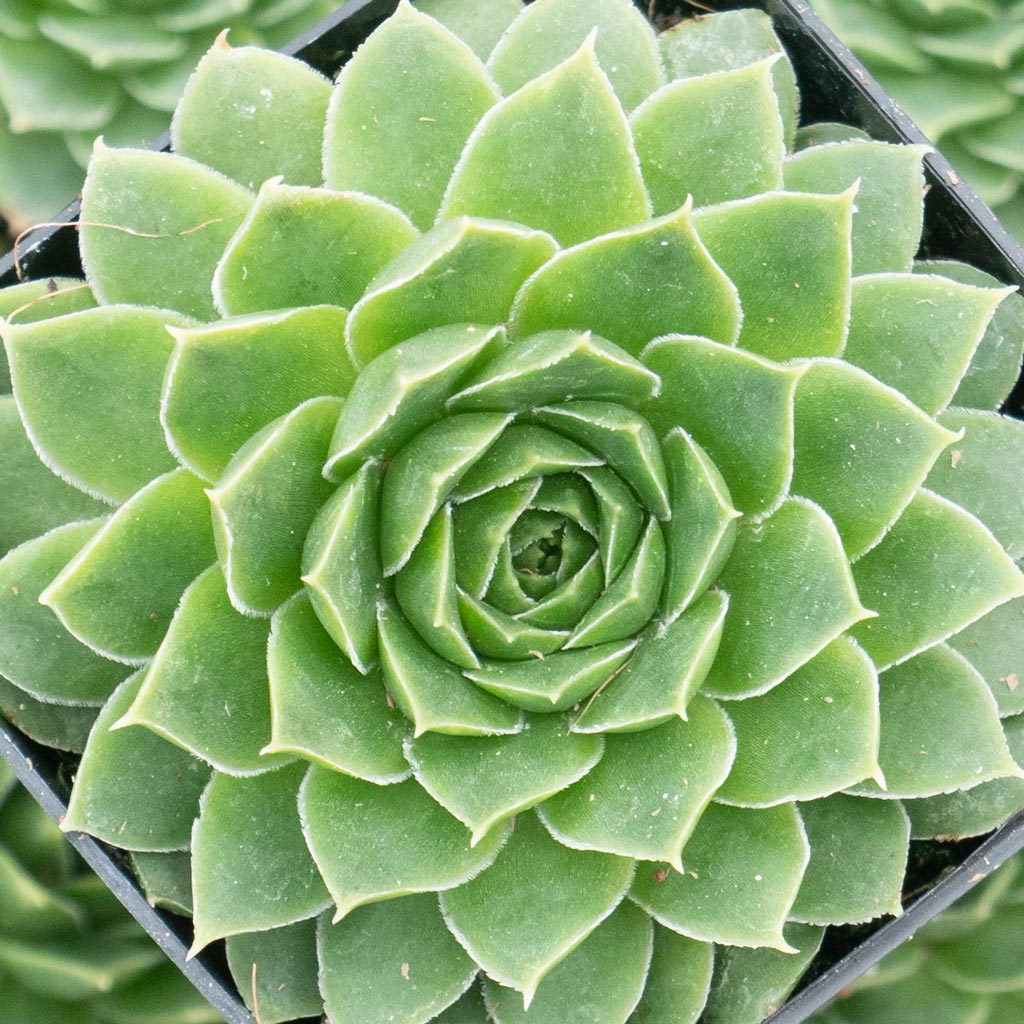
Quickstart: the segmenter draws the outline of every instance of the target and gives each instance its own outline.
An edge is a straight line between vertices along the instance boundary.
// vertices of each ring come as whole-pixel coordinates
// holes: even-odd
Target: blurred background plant
[[[1024,240],[1024,4],[1019,0],[812,0],[814,8],[950,161],[955,169],[979,194],[1014,235]]]
[[[233,46],[250,44],[279,48],[337,8],[337,0],[1,0],[0,5],[0,212],[12,234],[51,217],[78,195],[95,136],[102,134],[111,146],[138,146],[152,141],[165,130],[187,78],[220,30],[229,26]]]
[[[9,768],[0,760],[0,1024],[216,1024],[220,1018],[78,856],[55,825],[16,781]]]

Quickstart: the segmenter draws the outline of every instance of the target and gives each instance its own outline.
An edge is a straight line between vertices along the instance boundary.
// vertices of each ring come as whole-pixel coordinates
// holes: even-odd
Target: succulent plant
[[[659,36],[627,0],[449,3],[401,4],[330,83],[291,58],[218,43],[191,77],[172,124],[173,154],[97,146],[84,191],[80,241],[87,282],[32,281],[0,293],[13,395],[2,403],[5,557],[0,563],[0,674],[11,682],[7,713],[31,736],[95,716],[64,824],[131,851],[151,900],[193,911],[196,952],[222,937],[239,988],[264,1024],[322,1013],[335,1022],[549,1022],[750,1024],[783,999],[816,952],[823,926],[898,913],[909,837],[984,832],[1024,803],[1021,639],[1024,427],[996,411],[1017,378],[1024,341],[1021,300],[982,272],[951,261],[915,265],[923,211],[922,149],[856,139],[812,146],[796,124],[796,81],[764,14],[745,10],[683,22]]]
[[[827,1009],[811,1019],[811,1024],[870,1024],[887,1018],[895,1007],[906,1024],[1003,1024],[1024,1019],[1024,973],[1019,960],[1020,937],[1024,921],[1024,858],[1020,854],[983,880],[951,909],[934,920],[862,978]]]
[[[143,146],[164,132],[187,78],[218,32],[229,26],[236,41],[278,48],[334,10],[333,0],[8,0],[0,5],[0,213],[16,231],[46,220],[66,205],[79,193],[94,139],[102,133],[111,145]]]
[[[24,789],[17,787],[13,773],[0,761],[0,898],[4,910],[0,918],[0,1021],[7,1024],[214,1024],[221,1018],[170,963],[66,842],[65,838]]]
[[[930,139],[937,144],[956,170],[996,212],[1007,228],[1024,240],[1024,5],[1016,0],[814,0],[813,6]]]

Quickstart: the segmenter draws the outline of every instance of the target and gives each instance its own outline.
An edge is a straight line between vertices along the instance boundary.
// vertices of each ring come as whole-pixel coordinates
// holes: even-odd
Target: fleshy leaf
[[[719,585],[731,596],[719,651],[703,689],[713,695],[733,699],[765,693],[803,665],[854,624],[873,614],[862,605],[836,529],[820,508],[802,499],[790,498],[767,521],[741,526],[734,551],[719,579]]]
[[[932,275],[883,274],[856,279],[853,283],[849,334],[844,358],[898,390],[930,416],[949,404],[999,304],[1010,293],[1010,289],[981,289]]]
[[[567,395],[580,399],[615,401],[635,408],[659,394],[660,384],[657,376],[618,346],[588,331],[544,331],[522,340],[502,351],[462,383],[462,388],[445,403],[455,410],[486,410],[523,411],[546,403],[564,401]]]
[[[852,793],[891,799],[925,797],[968,788],[997,778],[1012,777],[1024,779],[1024,770],[1014,762],[1006,743],[994,700],[980,675],[956,652],[942,644],[879,674],[881,729],[879,762],[886,784],[884,791],[870,781],[851,788]]]
[[[727,710],[736,731],[737,753],[733,768],[717,799],[741,806],[769,806],[789,801],[819,799],[869,777],[881,777],[878,761],[879,728],[878,685],[874,665],[851,639],[841,637],[769,692],[761,696],[729,703]]]
[[[209,768],[177,747],[142,728],[111,731],[110,727],[131,707],[142,681],[142,673],[137,673],[123,683],[106,704],[93,729],[75,777],[75,783],[61,827],[64,832],[84,832],[125,849],[160,852],[189,849],[193,819],[198,813],[200,795],[209,781]]]
[[[636,638],[598,644],[573,651],[559,651],[544,658],[525,661],[485,661],[480,669],[464,671],[467,679],[513,706],[540,713],[565,710],[587,697],[615,675],[621,666],[625,664],[637,643]]]
[[[763,513],[776,508],[788,489],[793,469],[793,405],[796,386],[807,365],[781,366],[750,353],[699,338],[672,335],[655,341],[643,352],[643,362],[662,378],[662,394],[644,410],[653,427],[663,434],[682,426],[705,451],[726,482],[735,505],[744,512]],[[721,430],[726,421],[731,429]]]
[[[599,853],[571,850],[553,840],[532,812],[517,816],[514,831],[493,866],[466,884],[441,895],[441,909],[453,934],[493,981],[522,991],[527,1009],[543,978],[605,920],[620,902],[633,877],[633,863],[627,859]]]
[[[1024,921],[1024,907],[1012,903],[1008,906],[999,907],[988,920],[983,922],[972,932],[968,942],[953,940],[937,944],[929,949],[934,955],[934,972],[941,979],[968,992],[985,993],[1017,992],[1024,983],[1024,973],[1017,957],[1012,955],[1012,949]]]
[[[345,331],[349,350],[357,365],[364,365],[393,346],[436,328],[459,324],[502,324],[508,319],[514,298],[522,283],[554,254],[558,246],[548,234],[505,222],[461,217],[443,222],[410,245],[379,272],[353,310]],[[486,288],[478,287],[481,280],[489,282]]]
[[[715,949],[711,944],[701,943],[678,934],[655,923],[653,954],[644,992],[631,1020],[635,1024],[696,1024],[705,1004],[711,981]]]
[[[469,6],[461,0],[416,0],[415,7],[439,21],[465,41],[482,60],[485,62],[504,31],[523,10],[522,0],[480,0]]]
[[[148,669],[137,700],[116,726],[144,725],[211,764],[220,772],[243,775],[264,771],[280,764],[283,758],[260,756],[271,735],[266,655],[269,621],[240,615],[230,603],[223,574],[216,565],[198,577],[183,596],[164,641]]]
[[[165,853],[133,852],[130,856],[133,871],[150,906],[168,910],[173,913],[190,917],[193,913],[191,879],[191,855],[187,851]]]
[[[650,24],[629,0],[545,0],[538,6],[532,5],[516,19],[491,53],[487,67],[504,94],[509,95],[573,55],[593,30],[597,30],[595,53],[625,109],[635,108],[665,81],[655,37]]]
[[[125,500],[159,474],[175,465],[164,443],[158,422],[159,396],[167,360],[174,346],[165,325],[182,326],[187,322],[176,313],[116,306],[91,310],[32,324],[2,326],[17,403],[28,435],[41,458],[57,475],[83,490],[113,504]],[[110,400],[112,393],[120,397],[115,403]]]
[[[132,149],[112,150],[98,141],[82,193],[80,244],[87,277],[98,299],[105,304],[125,303],[163,306],[202,320],[215,316],[211,287],[212,275],[224,249],[250,208],[254,197],[238,184],[186,158],[175,155]]]
[[[558,715],[527,716],[523,731],[514,736],[481,738],[428,734],[413,740],[406,749],[418,782],[447,810],[473,831],[473,845],[483,840],[495,824],[533,806],[585,776],[599,760],[605,745],[599,737],[574,736],[569,730],[567,719]]]
[[[852,231],[853,273],[858,275],[875,273],[909,271],[918,248],[923,219],[924,179],[921,161],[930,148],[919,145],[893,145],[878,141],[852,141],[814,146],[792,155],[785,161],[783,173],[787,190],[838,194],[859,182]]]
[[[877,543],[910,501],[944,448],[956,441],[961,424],[944,421],[942,427],[894,391],[857,368],[841,361],[814,361],[801,378],[795,394],[795,455],[792,491],[821,504],[835,524],[851,557],[856,558]]]
[[[471,736],[504,735],[520,732],[522,725],[521,715],[517,710],[473,685],[452,665],[439,657],[419,638],[394,606],[381,601],[377,612],[381,664],[389,693],[408,718],[414,723],[416,736],[431,732]]]
[[[303,62],[256,46],[233,49],[222,35],[207,52],[192,75],[179,102],[170,131],[174,151],[207,166],[255,191],[268,178],[278,174],[293,185],[319,185],[322,179],[321,162],[323,131],[331,90],[330,82]]]
[[[422,892],[434,892],[460,886],[490,865],[507,839],[507,828],[496,828],[472,847],[469,830],[431,797],[414,779],[383,787],[313,765],[300,789],[299,806],[305,837],[318,868],[336,905],[335,923],[361,905]]]
[[[677,717],[686,721],[690,699],[703,682],[717,650],[728,602],[725,594],[716,591],[707,594],[666,628],[654,623],[638,645],[632,658],[607,686],[595,693],[573,725],[573,731],[582,733],[629,732],[646,729]]]
[[[366,192],[381,198],[403,210],[422,231],[432,224],[454,167],[474,127],[499,97],[496,88],[472,51],[438,22],[417,12],[409,3],[401,3],[397,13],[367,39],[343,69],[330,100],[324,148],[325,177],[328,188]]]
[[[841,352],[846,334],[850,297],[850,233],[856,192],[852,189],[834,196],[775,192],[697,210],[693,221],[701,241],[737,289],[744,316],[737,344],[749,351],[778,360],[810,356],[835,356]]]
[[[102,701],[98,700],[94,706],[86,705],[81,706],[47,703],[39,700],[13,684],[0,675],[0,713],[31,739],[45,746],[80,754],[84,749],[92,726],[100,710]]]
[[[881,670],[946,639],[1006,601],[1024,594],[1024,578],[991,534],[976,518],[939,495],[921,489],[882,541],[853,566],[853,578],[864,602],[879,613],[878,618],[858,624],[852,632]]]
[[[153,481],[122,505],[68,563],[38,598],[41,603],[52,609],[68,631],[105,657],[131,664],[142,664],[156,652],[185,588],[216,558],[208,506],[200,481],[187,471],[179,468]]]
[[[11,551],[0,564],[0,674],[34,698],[54,703],[95,704],[107,698],[129,672],[123,665],[100,657],[65,630],[49,609],[39,604],[38,596],[59,571],[103,526],[103,519],[60,527]]]
[[[630,124],[644,177],[656,215],[666,214],[682,205],[689,195],[697,207],[739,199],[782,188],[782,165],[786,150],[783,125],[774,88],[773,68],[780,57],[771,57],[752,65],[675,81],[654,93],[632,114]]]
[[[962,654],[981,674],[994,695],[1002,717],[1024,714],[1024,658],[1024,599],[1018,598],[1000,605],[968,627],[949,638],[948,644]]]
[[[376,606],[371,598],[379,595],[384,582],[379,553],[378,514],[380,466],[372,460],[345,482],[321,508],[307,534],[302,559],[302,581],[306,586],[313,609],[332,639],[359,672],[366,673],[377,660]]]
[[[602,760],[582,781],[546,801],[537,811],[552,833],[570,848],[598,850],[647,861],[666,861],[682,871],[680,854],[713,795],[728,775],[735,752],[735,740],[728,719],[712,700],[696,699],[690,703],[688,721],[673,719],[654,730],[608,735]]]
[[[562,1024],[569,1020],[586,1021],[590,1024],[626,1024],[644,989],[653,949],[653,927],[650,918],[632,903],[624,902],[571,953],[551,970],[539,987],[527,1010],[519,993],[483,980],[484,996],[489,1018],[499,1024]]]
[[[268,652],[272,733],[267,752],[293,754],[335,770],[378,784],[396,783],[407,776],[410,770],[402,754],[402,741],[408,730],[406,720],[387,703],[383,680],[378,671],[365,679],[343,658],[321,625],[306,596],[298,595],[280,608],[272,621]]]
[[[40,461],[25,432],[13,397],[0,395],[0,479],[19,481],[17,487],[4,488],[0,493],[0,555],[21,544],[64,523],[94,518],[110,511],[108,507],[58,478]]]
[[[345,397],[356,375],[341,344],[346,314],[336,307],[318,306],[215,322],[209,325],[173,332],[177,343],[166,374],[161,409],[167,444],[182,463],[207,481],[216,482],[238,449],[256,432],[306,400],[325,395]]]
[[[107,15],[101,10],[87,13],[59,10],[47,13],[41,11],[38,26],[43,35],[87,61],[98,71],[107,72],[116,71],[140,63],[171,61],[183,55],[186,46],[185,41],[140,18],[133,18],[130,13]]]
[[[350,309],[362,295],[370,281],[418,235],[402,212],[370,196],[284,184],[276,177],[264,183],[248,215],[231,240],[217,266],[213,283],[214,297],[218,310],[229,316],[302,306],[329,305]]]
[[[767,946],[785,952],[793,951],[784,937],[783,929],[808,861],[810,847],[795,803],[764,809],[735,808],[713,803],[706,809],[683,851],[685,872],[640,864],[630,897],[666,927],[692,938],[735,946],[754,947]]]
[[[679,209],[663,217],[585,241],[556,255],[525,282],[514,303],[510,330],[515,338],[558,327],[591,330],[636,356],[653,338],[672,332],[702,335],[731,345],[737,336],[741,315],[735,287],[712,258],[695,231],[689,200]]]
[[[304,841],[295,794],[306,767],[300,763],[249,778],[236,778],[216,773],[203,796],[201,811],[193,832],[192,855],[195,939],[191,950],[193,954],[217,938],[289,925],[320,913],[329,903],[329,897]]]
[[[317,921],[310,919],[270,930],[230,936],[226,944],[228,963],[237,988],[250,1009],[258,1010],[262,1024],[276,1024],[304,1017],[316,1017],[323,1012],[323,1000],[318,987],[316,941]]]
[[[954,444],[948,456],[937,461],[925,482],[929,489],[951,500],[973,514],[986,525],[1014,561],[1024,556],[1024,501],[1016,484],[1024,467],[1024,423],[1011,417],[989,412],[950,408],[940,415],[939,422],[950,431],[964,431],[963,437]]]
[[[465,993],[479,970],[448,931],[432,894],[422,894],[357,908],[350,916],[333,926],[326,915],[318,923],[318,957],[320,964],[320,985],[329,1019],[339,1022],[386,1019],[397,1024],[425,1024]]]
[[[810,843],[811,854],[805,875],[791,913],[792,920],[818,925],[849,924],[861,923],[883,915],[901,916],[901,894],[907,862],[910,830],[906,813],[898,802],[868,800],[837,793],[827,798],[800,804],[800,811]],[[872,870],[863,869],[868,862]]]
[[[493,606],[478,600],[460,589],[457,594],[459,613],[473,648],[477,653],[487,658],[510,660],[549,655],[562,648],[569,635],[569,630],[547,629],[521,621]]]
[[[216,486],[207,491],[212,511],[218,557],[223,568],[232,604],[245,614],[270,614],[301,587],[301,546],[319,510],[335,489],[321,474],[342,403],[339,399],[323,397],[309,400],[256,434],[239,449]],[[268,501],[268,495],[274,495],[273,506]]]
[[[564,246],[639,223],[650,216],[650,206],[624,112],[596,58],[591,36],[578,52],[562,64],[540,76],[488,111],[474,130],[457,165],[442,204],[439,220],[465,215],[507,219],[549,232]],[[510,152],[516,153],[516,173],[495,175],[495,169],[505,166]]]

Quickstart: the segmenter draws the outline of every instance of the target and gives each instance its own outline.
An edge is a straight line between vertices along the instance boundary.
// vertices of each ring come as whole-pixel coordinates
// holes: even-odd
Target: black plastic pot
[[[913,843],[904,916],[880,925],[830,929],[822,949],[793,997],[765,1024],[798,1024],[847,987],[855,979],[1010,856],[1024,848],[1024,812],[986,839],[953,844]],[[688,15],[737,7],[759,6],[771,15],[800,77],[805,122],[832,120],[858,125],[877,139],[898,142],[928,141],[802,0],[708,0],[699,4],[636,0],[652,16]],[[1024,287],[1024,251],[939,154],[925,158],[929,185],[922,252],[925,256],[957,258],[980,267],[1007,283]],[[124,854],[84,835],[72,834],[68,839],[157,943],[230,1024],[256,1024],[234,989],[221,949],[216,946],[189,962],[185,958],[191,937],[188,921],[150,908],[134,880]],[[397,6],[397,0],[352,0],[285,50],[332,77],[360,42]],[[59,821],[65,811],[76,759],[37,745],[0,717],[0,754],[50,816]],[[14,253],[0,260],[0,288],[21,279],[81,273],[75,230],[69,226],[78,216],[77,202],[55,217],[55,225],[39,230],[20,244],[16,267]],[[1007,403],[1006,411],[1024,419],[1024,376]],[[166,148],[166,136],[152,148]]]

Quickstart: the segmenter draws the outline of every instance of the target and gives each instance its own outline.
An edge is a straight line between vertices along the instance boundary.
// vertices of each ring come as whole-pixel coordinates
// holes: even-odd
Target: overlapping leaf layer
[[[260,50],[215,48],[203,59],[175,115],[174,154],[97,147],[85,189],[81,241],[88,282],[31,283],[1,294],[12,395],[2,400],[5,558],[0,564],[0,672],[11,684],[3,705],[26,732],[65,748],[74,722],[95,717],[65,824],[146,856],[142,880],[156,900],[186,901],[164,878],[190,871],[197,951],[223,937],[240,988],[267,1024],[325,1013],[332,1022],[548,1022],[753,1024],[782,1000],[814,955],[824,926],[898,913],[909,837],[981,834],[1024,803],[1021,636],[1024,427],[997,412],[1021,366],[1021,299],[960,263],[915,264],[923,205],[922,151],[863,140],[800,148],[794,76],[764,15],[741,11],[683,23],[659,36],[626,0],[451,3],[401,4],[330,84],[295,62]],[[326,116],[308,136],[294,130],[325,96]]]
[[[1024,238],[1024,6],[1017,0],[814,0],[813,6],[931,140],[937,144],[953,166],[1018,238]]]
[[[280,48],[335,9],[334,0],[5,0],[0,5],[0,212],[16,230],[47,220],[75,198],[80,189],[95,137],[102,134],[110,145],[142,146],[156,139],[167,128],[179,96],[197,62],[219,32],[230,26],[233,41]],[[257,116],[260,99],[254,96],[253,116]]]

